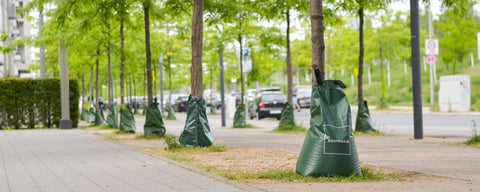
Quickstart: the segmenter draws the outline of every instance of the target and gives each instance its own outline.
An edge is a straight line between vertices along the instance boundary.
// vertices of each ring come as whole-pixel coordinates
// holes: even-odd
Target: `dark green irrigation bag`
[[[132,112],[132,110],[129,105],[122,105],[126,107],[120,111],[120,125],[119,127],[120,131],[134,133],[136,132],[136,129],[134,116]]]
[[[246,123],[245,104],[239,104],[237,108],[234,115],[233,128],[244,128],[246,127]]]
[[[84,108],[82,106],[81,116],[80,120],[87,121],[88,119],[88,111]]]
[[[144,126],[144,135],[147,136],[152,135],[156,135],[160,137],[164,136],[166,131],[165,126],[163,121],[163,117],[159,108],[159,104],[155,100],[148,108],[146,112],[146,118]]]
[[[138,110],[138,108],[136,104],[134,104],[134,114],[140,114]]]
[[[311,100],[311,126],[307,134],[300,154],[296,166],[296,172],[301,175],[308,176],[349,176],[353,174],[358,176],[362,176],[354,139],[352,131],[352,127],[350,106],[346,96],[342,89],[346,86],[340,81],[328,80],[323,82],[319,82],[318,85],[313,85]]]
[[[199,146],[204,147],[208,147],[212,145],[214,139],[209,127],[208,120],[206,114],[205,101],[203,97],[197,100],[196,98],[191,95],[189,97],[186,113],[187,111],[187,116],[184,129],[182,133],[179,138],[180,143],[188,147],[195,147]]]
[[[295,125],[294,116],[294,110],[292,106],[287,102],[282,110],[281,115],[279,126],[280,127],[293,126]]]
[[[93,107],[89,109],[88,114],[88,120],[86,120],[90,123],[94,123],[96,118],[96,113],[94,108]]]
[[[118,127],[118,106],[115,104],[111,105],[110,105],[107,111],[107,117],[106,122],[108,126],[116,128]]]
[[[367,102],[368,101],[364,101],[362,102],[361,102],[358,108],[357,116],[356,121],[355,131],[363,132],[367,133],[376,131],[372,122],[368,107]]]
[[[95,116],[95,120],[94,125],[106,125],[105,119],[103,113],[103,112],[100,108],[98,111],[97,109]]]
[[[170,120],[174,120],[176,119],[175,115],[175,111],[173,107],[171,106],[170,105],[168,112],[167,119]]]

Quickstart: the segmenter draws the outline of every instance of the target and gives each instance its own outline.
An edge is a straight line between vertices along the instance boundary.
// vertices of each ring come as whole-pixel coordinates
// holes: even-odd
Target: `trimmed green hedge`
[[[0,129],[7,127],[18,129],[24,127],[33,128],[37,125],[42,125],[49,128],[54,127],[58,127],[61,116],[60,87],[60,81],[58,78],[52,79],[30,79],[7,78],[3,79],[0,79]],[[70,90],[69,94],[70,100],[70,117],[72,121],[72,126],[77,127],[79,119],[79,96],[78,79],[71,78],[69,81]]]

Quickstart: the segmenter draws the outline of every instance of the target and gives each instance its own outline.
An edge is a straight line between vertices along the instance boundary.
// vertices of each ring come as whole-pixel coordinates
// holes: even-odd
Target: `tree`
[[[324,24],[323,8],[323,4],[322,0],[310,0],[310,6],[312,38],[312,72],[319,68],[322,82],[325,78],[325,48],[324,33],[325,29]],[[314,74],[312,76],[312,83],[316,83],[316,78]]]
[[[191,95],[197,99],[202,98],[203,94],[203,80],[202,61],[203,29],[203,6],[204,0],[194,0],[193,14],[192,27],[192,54],[191,77]]]
[[[302,12],[306,12],[308,5],[308,1],[304,0],[276,0],[274,1],[269,1],[259,10],[264,14],[266,18],[270,19],[274,19],[279,18],[284,19],[286,23],[286,36],[285,40],[286,54],[286,61],[288,85],[288,103],[293,106],[293,76],[292,61],[290,45],[290,30],[291,10],[296,11],[300,13]]]
[[[142,4],[143,5],[144,17],[145,40],[146,54],[146,61],[147,79],[148,99],[148,104],[150,105],[153,101],[152,76],[153,76],[152,71],[151,57],[150,36],[150,27],[149,10],[152,3],[152,1],[150,0],[144,0]]]
[[[475,36],[477,25],[473,18],[473,6],[475,2],[466,0],[457,2],[444,3],[444,6],[450,6],[442,15],[441,13],[439,21],[437,24],[440,35],[441,49],[441,53],[440,57],[445,63],[448,70],[448,63],[453,63],[452,70],[452,74],[457,74],[457,63],[460,63],[463,72],[463,60],[466,55],[467,54],[475,49],[475,41],[469,41],[465,39],[470,39]]]
[[[359,52],[358,77],[358,103],[363,102],[363,86],[364,52],[365,48],[364,43],[364,19],[365,11],[375,11],[381,9],[386,9],[389,4],[390,4],[391,0],[346,0],[339,3],[339,5],[344,11],[352,12],[357,14],[359,18],[359,40],[360,48]]]

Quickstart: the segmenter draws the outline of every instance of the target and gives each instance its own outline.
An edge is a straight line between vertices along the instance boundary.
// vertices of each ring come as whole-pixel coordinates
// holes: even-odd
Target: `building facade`
[[[11,44],[16,40],[30,35],[31,26],[29,21],[27,19],[27,14],[16,11],[28,4],[28,0],[1,0],[1,5],[0,26],[2,34],[0,45],[4,51],[7,46],[13,48],[8,52],[5,51],[0,52],[0,77],[11,77],[32,78],[35,76],[28,67],[33,63],[31,49],[28,45],[14,46]]]

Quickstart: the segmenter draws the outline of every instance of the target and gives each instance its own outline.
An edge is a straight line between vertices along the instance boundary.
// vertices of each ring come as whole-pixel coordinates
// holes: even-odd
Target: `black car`
[[[178,112],[186,111],[186,110],[188,103],[189,96],[188,95],[186,96],[179,96],[176,100],[174,106],[175,111]]]
[[[287,96],[281,92],[279,91],[275,91],[273,92],[264,92],[256,98],[255,103],[255,104],[250,107],[250,120],[257,116],[257,119],[262,119],[268,117],[275,117],[279,120],[281,116],[281,112],[285,105],[287,101]]]

